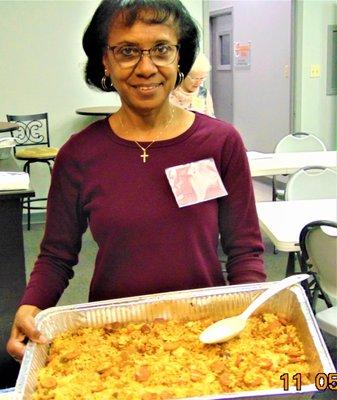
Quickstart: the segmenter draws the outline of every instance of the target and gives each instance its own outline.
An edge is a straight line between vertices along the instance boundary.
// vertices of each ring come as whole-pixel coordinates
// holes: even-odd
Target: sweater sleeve
[[[79,163],[76,159],[77,152],[72,144],[71,138],[60,150],[55,161],[47,203],[47,214],[45,231],[38,257],[21,301],[21,305],[26,304],[34,305],[42,309],[55,306],[60,297],[74,275],[72,267],[78,263],[78,254],[81,248],[81,237],[87,226],[87,222],[80,203],[80,191],[82,178]]]
[[[263,255],[264,248],[260,232],[250,171],[245,149],[241,138],[238,132],[232,127],[230,127],[230,132],[223,150],[222,161],[222,176],[228,195],[219,200],[219,224],[222,248],[228,259],[226,267],[228,275],[228,280],[230,284],[236,284],[260,282],[265,281],[266,275],[264,270]]]

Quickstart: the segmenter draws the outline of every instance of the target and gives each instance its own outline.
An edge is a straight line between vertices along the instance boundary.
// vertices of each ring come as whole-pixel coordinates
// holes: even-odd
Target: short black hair
[[[101,86],[101,80],[104,75],[104,68],[102,60],[107,42],[110,26],[115,16],[123,14],[125,26],[131,26],[138,20],[150,24],[159,24],[167,22],[171,17],[177,28],[178,42],[180,46],[179,53],[180,57],[179,62],[179,70],[186,76],[192,66],[199,48],[199,31],[196,24],[183,4],[178,0],[103,0],[95,11],[91,21],[84,32],[82,44],[87,57],[85,72],[85,81],[91,86],[107,91],[117,91],[113,88],[106,90]],[[145,15],[144,11],[151,11],[151,13]]]

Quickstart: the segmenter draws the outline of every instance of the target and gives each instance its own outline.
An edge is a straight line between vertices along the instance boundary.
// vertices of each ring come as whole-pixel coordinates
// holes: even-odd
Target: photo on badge
[[[183,207],[214,199],[220,197],[227,195],[227,192],[219,174],[213,158],[210,158],[168,168],[165,171],[170,185],[176,200],[179,207]]]

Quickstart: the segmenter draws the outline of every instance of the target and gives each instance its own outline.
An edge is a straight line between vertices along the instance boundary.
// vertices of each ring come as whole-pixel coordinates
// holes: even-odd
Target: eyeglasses
[[[194,83],[200,83],[198,82],[203,83],[206,79],[208,77],[200,77],[196,78],[198,77],[195,78],[191,77],[188,75],[187,74],[187,78],[190,79],[191,82]]]
[[[129,68],[137,65],[140,60],[145,54],[150,57],[151,61],[157,66],[166,66],[174,62],[177,56],[180,45],[158,44],[149,49],[140,49],[139,47],[130,45],[115,46],[111,46],[107,45],[107,49],[111,51],[115,59],[119,65],[123,68]]]

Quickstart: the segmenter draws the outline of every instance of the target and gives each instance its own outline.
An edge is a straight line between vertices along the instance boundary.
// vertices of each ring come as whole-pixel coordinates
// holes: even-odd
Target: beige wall
[[[296,60],[296,91],[295,124],[296,130],[306,131],[315,134],[320,137],[330,150],[336,149],[337,121],[337,95],[326,95],[327,71],[327,35],[328,25],[337,24],[337,0],[299,0],[297,3],[297,18],[296,23],[297,27]],[[310,77],[311,65],[318,65],[320,70],[320,77]]]

